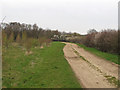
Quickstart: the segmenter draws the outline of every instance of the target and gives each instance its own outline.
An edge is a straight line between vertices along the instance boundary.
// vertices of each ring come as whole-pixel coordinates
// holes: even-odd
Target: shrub
[[[33,47],[35,47],[39,45],[38,39],[32,39],[32,43]]]
[[[16,40],[17,43],[21,43],[21,40],[20,33],[18,33]]]
[[[14,40],[14,33],[12,31],[9,37],[9,43],[12,43]]]
[[[25,47],[28,53],[30,52],[32,45],[32,38],[27,38],[25,42]]]
[[[9,45],[9,44],[8,40],[7,35],[3,29],[2,32],[2,45],[6,47],[7,49]]]
[[[27,38],[27,34],[26,31],[23,31],[22,34],[22,43],[24,44],[25,43]]]
[[[52,39],[46,39],[46,45],[49,46],[52,41],[50,40]]]
[[[89,47],[93,47],[98,49],[104,52],[114,53],[118,53],[118,31],[109,29],[108,30],[104,30],[100,32],[96,33],[87,34],[87,36],[86,36],[82,38],[81,37],[80,43],[81,43]]]
[[[41,46],[46,42],[46,38],[44,37],[40,37],[39,40],[39,45]]]

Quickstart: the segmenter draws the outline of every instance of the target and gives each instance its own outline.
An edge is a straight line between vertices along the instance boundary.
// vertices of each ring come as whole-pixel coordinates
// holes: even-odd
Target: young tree
[[[7,49],[8,47],[9,42],[8,44],[8,42],[7,35],[3,29],[2,31],[2,45],[6,47]]]
[[[89,34],[96,33],[98,32],[94,29],[90,29],[90,31],[89,29],[87,33]]]
[[[47,38],[45,37],[41,37],[40,36],[39,41],[40,46],[46,46],[47,42]]]
[[[27,38],[26,42],[25,43],[25,47],[27,51],[26,50],[26,54],[31,54],[32,41],[32,38]]]
[[[14,32],[12,31],[9,37],[9,43],[12,43],[14,40]]]
[[[18,33],[16,40],[17,43],[21,43],[21,40],[20,33]]]
[[[51,39],[46,39],[46,45],[49,46],[51,42]]]
[[[38,39],[32,39],[32,44],[35,48],[36,47],[39,45]]]
[[[42,37],[38,39],[40,47],[42,46],[44,42],[44,38]]]
[[[26,31],[23,31],[22,34],[22,43],[24,46],[24,42],[25,43],[27,39],[27,35]]]

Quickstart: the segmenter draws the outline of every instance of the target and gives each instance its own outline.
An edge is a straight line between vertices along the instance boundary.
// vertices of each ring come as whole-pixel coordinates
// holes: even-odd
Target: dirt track
[[[66,44],[63,50],[64,52],[65,57],[68,62],[73,70],[75,74],[83,88],[113,88],[117,87],[115,83],[118,79],[118,65],[103,59],[94,55],[87,51],[82,48],[81,48],[75,44],[71,43],[64,43]]]

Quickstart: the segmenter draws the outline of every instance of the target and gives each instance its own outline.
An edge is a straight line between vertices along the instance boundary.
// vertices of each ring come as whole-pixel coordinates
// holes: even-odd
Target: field
[[[25,55],[25,49],[19,45],[11,46],[7,49],[5,51],[3,47],[3,57],[2,55],[3,61],[3,87],[6,88],[27,88],[79,88],[81,87],[73,72],[71,68],[67,62],[64,57],[63,48],[65,44],[57,42],[52,42],[50,46],[48,47],[41,48],[39,47],[33,48],[31,49],[32,53],[31,55]]]
[[[85,47],[87,46],[80,44],[76,44],[79,46],[92,53],[98,56],[107,60],[115,63],[120,65],[120,62],[118,60],[118,55],[114,54],[106,53],[98,50],[94,48]]]
[[[88,85],[84,87],[95,87],[94,86],[98,87],[102,87],[102,82],[106,85],[105,87],[113,87],[116,85],[113,81],[109,81],[107,77],[105,76],[110,76],[110,79],[115,78],[114,82],[117,82],[117,72],[113,73],[115,68],[117,71],[117,67],[109,62],[105,62],[107,60],[111,61],[117,64],[119,64],[117,55],[102,52],[94,48],[90,48],[80,44],[68,43],[66,43],[67,46],[63,49],[65,45],[64,43],[58,42],[53,42],[48,46],[44,46],[44,48],[39,47],[41,46],[32,47],[30,51],[31,51],[31,54],[26,54],[26,48],[14,42],[6,49],[3,46],[3,57],[2,55],[3,61],[3,88],[81,88],[81,79],[83,81],[82,84],[86,85]],[[96,74],[100,75],[100,72],[103,76],[102,77],[94,78]],[[89,77],[92,78],[94,85],[92,86],[92,85],[89,81]],[[111,68],[107,68],[108,65],[114,69],[112,70]],[[86,71],[89,76],[87,79],[86,75]],[[104,82],[103,81],[104,78],[107,82],[108,83]],[[96,55],[99,57],[95,57],[92,53]],[[98,80],[99,84],[95,82]],[[86,83],[87,80],[88,84],[84,84]],[[109,82],[110,83],[112,84],[109,86]],[[77,47],[79,46],[83,48],[81,48]],[[73,56],[76,54],[78,56]],[[105,59],[98,58],[101,57]],[[96,60],[98,61],[96,65]],[[64,54],[65,52],[65,56],[64,58]],[[102,59],[102,62],[98,62],[101,61]],[[84,50],[81,49],[84,48]],[[88,57],[90,56],[91,58]],[[105,73],[108,72],[107,74]]]

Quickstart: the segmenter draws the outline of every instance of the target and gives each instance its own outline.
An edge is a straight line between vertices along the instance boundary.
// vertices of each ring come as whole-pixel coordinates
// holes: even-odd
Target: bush
[[[98,34],[100,35],[96,38],[95,42],[96,40],[96,47],[100,50],[106,52],[115,53],[119,52],[117,51],[118,49],[118,32],[114,30],[104,30],[106,31],[102,31],[102,32]]]
[[[26,31],[23,31],[22,34],[22,42],[24,46],[24,42],[25,43],[27,39],[27,35]]]
[[[83,38],[81,38],[80,43],[81,43],[89,47],[93,47],[98,49],[104,52],[114,53],[118,53],[118,31],[109,29],[108,30],[104,30],[100,32],[96,33],[93,33],[89,34]]]
[[[38,39],[32,39],[32,43],[33,47],[37,47],[39,44],[39,43]]]
[[[91,33],[93,34],[89,34],[86,36],[84,44],[89,47],[95,47],[95,40],[94,42],[95,38],[95,33]]]
[[[21,43],[21,38],[19,32],[16,39],[17,44],[18,43]]]
[[[51,39],[46,39],[46,45],[49,46],[52,41]]]
[[[9,44],[8,40],[7,35],[3,29],[2,32],[2,46],[6,46],[4,47],[8,48]]]
[[[28,53],[30,52],[32,45],[32,38],[27,38],[25,43],[25,47]]]
[[[12,31],[9,37],[9,43],[12,43],[14,40],[14,33]]]
[[[46,42],[46,38],[44,37],[40,37],[39,40],[39,45],[41,46]]]

